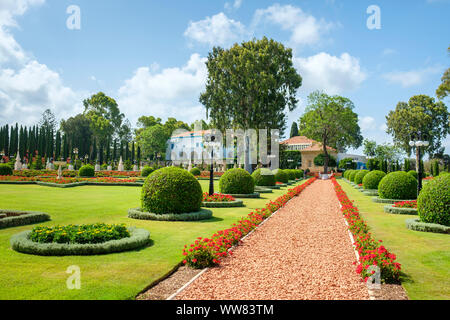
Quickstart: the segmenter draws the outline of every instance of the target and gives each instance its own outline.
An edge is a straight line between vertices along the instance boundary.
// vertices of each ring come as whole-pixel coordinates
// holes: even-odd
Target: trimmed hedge
[[[149,212],[142,211],[142,208],[137,208],[133,209],[128,209],[128,217],[134,219],[145,220],[168,221],[191,221],[206,220],[212,218],[213,213],[209,210],[201,209],[195,212],[184,213],[172,214],[174,213],[162,214],[157,214]]]
[[[378,196],[378,190],[376,189],[364,189],[362,190],[361,190],[364,195],[371,196]]]
[[[363,179],[369,172],[369,170],[360,170],[360,172],[359,170],[355,176],[354,183],[358,185],[361,184],[362,184]]]
[[[355,171],[357,170],[353,169],[349,169],[351,170],[347,170],[343,173],[345,174],[343,175],[345,179],[350,180],[350,174]]]
[[[256,192],[249,194],[226,194],[233,197],[234,198],[260,198],[260,193]]]
[[[416,179],[418,179],[418,175],[417,171],[413,170],[409,170],[411,171],[406,172],[411,175]]]
[[[195,176],[200,176],[201,174],[201,170],[199,168],[195,167],[191,169],[190,172],[192,174]]]
[[[296,173],[295,171],[297,170],[293,169],[286,169],[288,170],[284,170],[288,175],[288,179],[291,181],[295,181],[296,177]]]
[[[450,175],[446,174],[435,178],[424,185],[418,197],[417,204],[420,220],[426,223],[433,223],[446,226],[450,226]]]
[[[271,170],[266,168],[260,168],[252,173],[252,175],[251,175],[255,182],[255,186],[275,186],[276,182],[275,180],[275,176]]]
[[[255,192],[260,193],[273,193],[273,190],[272,189],[267,187],[255,186]]]
[[[187,171],[178,167],[167,167],[155,171],[147,177],[142,188],[141,197],[141,206],[144,211],[151,212],[157,214],[179,214],[199,211],[203,198],[203,194],[201,186],[197,179],[193,175]]]
[[[0,164],[0,176],[4,176],[11,175],[13,174],[13,170],[12,169],[8,164],[2,164],[4,163]]]
[[[450,234],[450,227],[437,224],[421,222],[419,219],[410,219],[406,220],[406,227],[411,230],[417,231],[428,232],[439,233]]]
[[[352,182],[354,182],[356,175],[357,174],[359,170],[353,170],[349,173],[348,178],[348,180]]]
[[[142,170],[141,175],[143,177],[148,177],[154,170],[155,169],[149,166],[145,166]]]
[[[417,195],[417,181],[409,174],[405,172],[401,171],[393,172],[386,175],[380,182],[378,187],[378,191],[380,198],[385,199],[396,199],[407,200],[416,199]]]
[[[127,251],[137,249],[149,244],[150,240],[150,233],[144,229],[129,228],[130,235],[132,236],[118,240],[113,240],[102,243],[92,244],[69,244],[47,243],[41,243],[35,242],[29,239],[31,231],[25,231],[16,235],[11,238],[11,245],[14,250],[22,253],[46,256],[58,256],[81,255],[96,255]]]
[[[295,171],[295,175],[296,179],[303,179],[304,177],[304,171],[300,169],[296,169]]]
[[[407,208],[393,207],[393,205],[386,205],[384,208],[384,212],[394,214],[401,214],[412,215],[416,215],[418,214],[418,210],[413,208]]]
[[[396,202],[409,201],[412,199],[386,199],[378,197],[373,197],[372,200],[373,202],[378,203],[395,204]]]
[[[94,177],[95,175],[95,168],[91,165],[83,165],[79,170],[78,175],[81,177]]]
[[[287,184],[289,180],[289,176],[286,172],[286,171],[281,169],[277,169],[273,171],[274,173],[276,182],[279,182]]]
[[[245,170],[240,168],[236,168],[232,169],[226,171],[222,176],[219,181],[219,187],[220,193],[227,194],[253,194],[255,186],[255,182],[251,175]]]
[[[25,211],[9,210],[0,210],[0,215],[6,215],[6,217],[0,219],[0,229],[25,225],[37,223],[46,221],[50,220],[50,216],[46,213],[38,212]],[[10,216],[11,213],[14,216]]]
[[[242,200],[233,200],[235,201],[221,202],[204,202],[202,203],[202,207],[213,208],[220,208],[239,207],[243,207],[244,205]]]
[[[380,182],[386,175],[386,173],[382,171],[379,170],[375,170],[370,172],[365,175],[362,181],[364,189],[369,190],[378,190],[378,187]]]

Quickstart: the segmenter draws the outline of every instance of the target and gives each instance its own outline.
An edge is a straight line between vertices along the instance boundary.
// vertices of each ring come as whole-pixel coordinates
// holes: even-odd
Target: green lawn
[[[379,239],[383,240],[384,244],[391,252],[396,254],[398,262],[402,264],[402,270],[405,274],[402,280],[402,284],[406,291],[410,299],[450,299],[450,235],[413,231],[406,228],[404,220],[418,216],[388,214],[383,211],[384,204],[380,204],[372,202],[370,197],[363,194],[342,180],[338,180],[351,200],[354,200],[364,219],[370,227],[375,239]]]
[[[245,208],[221,208],[213,209],[214,218],[201,222],[163,222],[134,220],[127,218],[127,209],[140,206],[140,187],[88,186],[63,189],[32,185],[0,185],[0,208],[48,212],[53,220],[42,224],[51,226],[53,225],[80,224],[101,222],[110,223],[123,223],[127,225],[148,229],[152,242],[151,246],[135,251],[97,256],[42,257],[18,253],[10,249],[10,237],[20,231],[31,229],[31,225],[0,230],[0,299],[133,299],[139,292],[174,268],[182,259],[181,251],[184,245],[192,242],[199,236],[209,236],[215,232],[228,227],[255,208],[261,208],[271,199],[286,193],[287,188],[261,195],[261,199],[244,199]],[[67,277],[66,269],[72,265],[78,265],[81,270],[81,290],[68,290],[66,284]],[[204,190],[208,191],[209,181],[200,181]],[[215,182],[217,192],[218,181]]]

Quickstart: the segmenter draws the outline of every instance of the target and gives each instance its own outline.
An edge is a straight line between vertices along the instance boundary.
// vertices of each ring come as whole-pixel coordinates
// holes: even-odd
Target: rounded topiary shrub
[[[95,168],[91,165],[83,165],[79,170],[78,176],[79,175],[81,177],[94,177],[95,175]]]
[[[199,211],[202,203],[203,195],[201,186],[197,179],[192,174],[185,170],[177,167],[167,167],[155,171],[147,177],[142,188],[141,197],[141,205],[143,210],[157,214],[166,214],[171,213],[175,214],[195,212]]]
[[[353,170],[349,173],[348,177],[348,181],[349,180],[352,182],[354,182],[356,175],[359,171],[360,170]]]
[[[450,226],[450,174],[444,174],[430,181],[424,185],[419,195],[417,202],[418,212],[420,219],[422,222],[439,224],[446,226]]]
[[[378,189],[379,182],[386,176],[386,173],[382,171],[378,170],[373,170],[375,171],[371,171],[365,175],[362,181],[363,185],[363,188],[367,190],[371,190]]]
[[[153,168],[149,166],[145,166],[142,170],[141,175],[143,177],[148,177],[154,170]]]
[[[417,171],[413,170],[409,170],[411,171],[406,172],[411,175],[416,179],[418,178],[418,176]]]
[[[416,179],[409,174],[405,172],[401,171],[393,172],[386,175],[380,182],[378,187],[378,191],[380,198],[385,199],[406,199],[404,200],[415,199],[417,196],[417,183]]]
[[[360,185],[358,184],[362,184],[363,179],[369,172],[369,170],[360,170],[355,176],[354,180],[355,184]]]
[[[288,170],[284,170],[288,175],[288,179],[291,180],[295,180],[296,178],[296,174],[294,169],[286,169]]]
[[[201,170],[199,168],[195,167],[191,169],[190,172],[192,174],[195,176],[200,176],[201,174]]]
[[[0,164],[0,176],[5,176],[14,174],[13,173],[13,171],[11,167],[7,164]]]
[[[304,171],[302,170],[295,170],[295,177],[298,179],[302,179],[304,176]]]
[[[289,179],[289,177],[285,170],[279,169],[275,169],[274,172],[276,182],[287,183],[288,183]]]
[[[351,170],[346,170],[344,174],[346,175],[344,177],[348,180],[350,179],[350,175],[353,171],[357,171],[353,169],[349,169]]]
[[[251,175],[245,170],[240,168],[232,169],[226,171],[222,176],[219,181],[219,188],[221,193],[226,194],[250,194],[254,193],[255,182]]]
[[[256,186],[275,186],[276,183],[274,174],[273,173],[270,169],[265,168],[261,168],[253,172],[251,176],[253,177]]]

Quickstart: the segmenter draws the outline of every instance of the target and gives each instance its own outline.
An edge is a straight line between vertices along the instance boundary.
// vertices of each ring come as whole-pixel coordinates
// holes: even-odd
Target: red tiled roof
[[[312,144],[317,143],[316,141],[308,138],[304,136],[296,136],[281,142],[280,144],[294,145],[301,144]]]

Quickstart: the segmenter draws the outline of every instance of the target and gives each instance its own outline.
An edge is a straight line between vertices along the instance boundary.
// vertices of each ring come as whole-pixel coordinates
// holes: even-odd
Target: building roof
[[[281,142],[280,144],[293,145],[299,145],[312,144],[317,143],[316,141],[308,138],[304,136],[296,136]]]
[[[317,142],[315,143],[309,147],[305,148],[306,149],[301,150],[301,152],[310,152],[323,151],[323,145],[320,143]],[[331,147],[327,146],[327,149],[328,151],[336,153],[337,151],[337,150]]]

